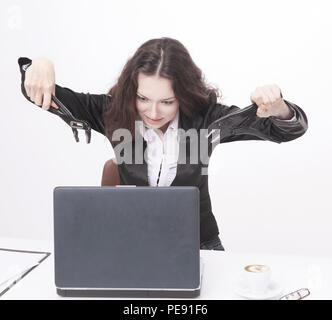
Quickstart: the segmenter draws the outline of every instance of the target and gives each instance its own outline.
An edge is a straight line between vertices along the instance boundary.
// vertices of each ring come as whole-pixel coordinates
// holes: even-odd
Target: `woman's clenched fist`
[[[286,119],[291,119],[293,115],[293,112],[287,105],[283,100],[280,88],[274,84],[273,85],[269,85],[258,87],[253,91],[250,97],[251,101],[257,105],[258,107],[256,114],[260,117],[266,117],[273,116],[277,118],[285,120]]]
[[[37,58],[32,60],[32,64],[27,68],[25,75],[25,80],[24,85],[26,92],[32,102],[41,107],[45,110],[48,110],[51,106],[58,109],[58,106],[52,101],[51,96],[52,94],[55,95],[55,74],[53,62],[45,58]]]

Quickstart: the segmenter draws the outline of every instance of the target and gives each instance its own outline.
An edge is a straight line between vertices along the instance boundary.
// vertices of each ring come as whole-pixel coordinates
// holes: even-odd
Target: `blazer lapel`
[[[118,164],[121,184],[126,185],[149,186],[148,179],[147,164],[143,156],[147,146],[147,142],[143,139],[143,149],[140,145],[136,151],[135,148],[135,141],[130,142],[132,143],[131,149],[132,151],[132,159],[131,163],[124,163]],[[137,163],[135,162],[135,158],[144,160]]]
[[[195,183],[194,179],[198,177],[196,171],[201,169],[199,164],[190,164],[190,139],[180,139],[179,146],[179,156],[185,152],[186,158],[186,164],[180,163],[177,164],[177,172],[175,177],[170,186],[191,186]],[[178,128],[186,131],[190,129],[199,129],[195,127],[201,125],[198,123],[193,123],[192,121],[188,121],[187,117],[183,113],[180,109],[179,115],[179,119]],[[201,119],[197,116],[198,121]]]

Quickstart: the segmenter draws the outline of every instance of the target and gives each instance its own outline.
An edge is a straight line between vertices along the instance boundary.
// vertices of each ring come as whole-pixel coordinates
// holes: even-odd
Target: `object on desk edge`
[[[17,274],[12,277],[8,278],[8,280],[1,283],[0,290],[0,298],[19,281],[29,273],[48,257],[49,257],[51,253],[49,252],[39,251],[35,251],[21,250],[4,248],[0,248],[0,251],[17,253],[34,254],[41,254],[42,258],[37,261],[38,262],[33,264],[27,269],[22,270],[22,272]],[[1,288],[2,285],[5,285],[4,289]]]
[[[310,295],[310,293],[309,289],[305,288],[301,288],[303,289],[300,289],[285,295],[280,298],[279,300],[299,300],[303,299],[308,296]]]

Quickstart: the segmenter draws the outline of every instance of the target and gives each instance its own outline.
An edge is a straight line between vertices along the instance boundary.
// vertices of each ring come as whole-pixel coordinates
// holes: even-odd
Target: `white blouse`
[[[148,173],[148,181],[150,186],[170,186],[176,176],[177,170],[177,163],[179,152],[178,127],[179,109],[174,118],[170,123],[165,133],[162,135],[153,129],[148,127],[141,121],[143,125],[139,126],[140,132],[143,137],[147,142],[146,154],[145,158],[147,163]]]

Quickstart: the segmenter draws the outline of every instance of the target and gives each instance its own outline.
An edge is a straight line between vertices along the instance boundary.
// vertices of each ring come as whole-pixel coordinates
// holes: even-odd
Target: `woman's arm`
[[[213,129],[221,129],[221,134],[220,143],[245,140],[266,140],[279,143],[293,140],[303,135],[306,131],[308,127],[308,123],[306,115],[300,107],[278,96],[274,102],[272,94],[271,100],[265,101],[265,97],[255,91],[256,94],[251,96],[253,105],[242,109],[233,105],[229,107],[221,104],[217,104],[209,109],[206,122],[209,128],[209,132]]]
[[[75,118],[89,122],[91,128],[100,133],[105,134],[104,125],[102,117],[103,112],[110,101],[111,97],[105,94],[78,93],[68,88],[55,84],[55,75],[53,63],[45,58],[40,58],[32,60],[28,58],[22,57],[18,59],[21,75],[21,91],[27,100],[48,111],[53,107],[57,109],[58,107],[51,99],[52,94],[56,96],[67,108],[72,113]]]
[[[51,106],[58,109],[58,107],[51,99],[51,95],[55,93],[55,72],[53,62],[45,58],[37,58],[33,60],[26,58],[20,58],[19,63],[25,73],[24,89],[27,97],[29,97],[29,100],[38,106],[41,106],[44,110],[48,110]]]

